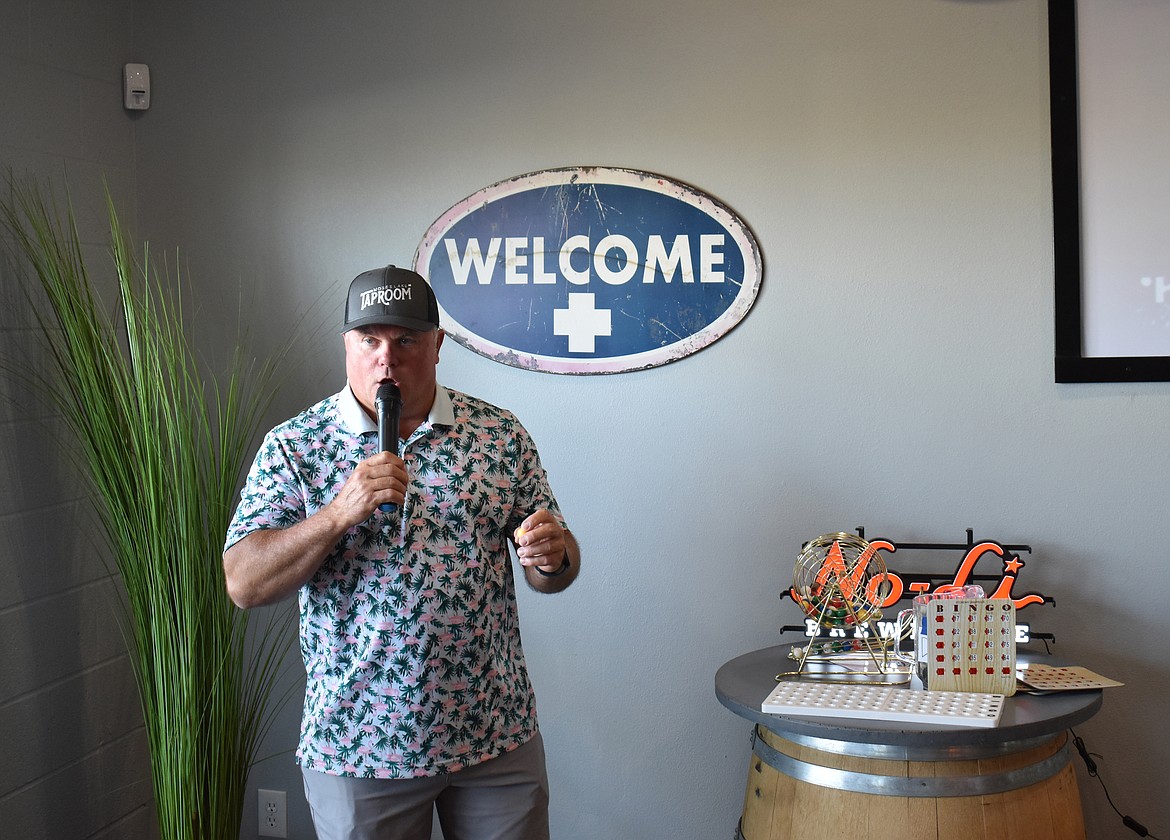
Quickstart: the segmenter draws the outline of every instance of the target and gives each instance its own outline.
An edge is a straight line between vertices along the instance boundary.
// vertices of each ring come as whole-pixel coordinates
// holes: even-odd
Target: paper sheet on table
[[[1017,669],[1017,679],[1036,690],[1050,691],[1081,690],[1123,686],[1124,683],[1110,679],[1080,666],[1055,666],[1043,664],[1029,664]]]

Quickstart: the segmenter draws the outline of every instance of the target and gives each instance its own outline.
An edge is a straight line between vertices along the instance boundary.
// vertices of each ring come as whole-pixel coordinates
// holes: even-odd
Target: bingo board
[[[921,621],[918,655],[925,685],[932,691],[936,690],[1011,695],[1016,691],[1016,647],[1015,632],[1016,618],[1014,605],[1009,599],[964,598],[934,600],[925,605]]]

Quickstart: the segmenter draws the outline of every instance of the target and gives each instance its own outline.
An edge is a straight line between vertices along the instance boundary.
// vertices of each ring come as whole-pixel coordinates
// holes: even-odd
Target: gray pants
[[[432,812],[437,812],[445,840],[549,840],[548,811],[548,787],[542,738],[539,733],[518,749],[452,774],[413,779],[372,779],[335,776],[303,768],[305,791],[319,840],[431,840]]]

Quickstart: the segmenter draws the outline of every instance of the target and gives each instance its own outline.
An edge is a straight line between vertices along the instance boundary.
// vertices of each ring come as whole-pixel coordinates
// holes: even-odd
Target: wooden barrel
[[[833,840],[894,835],[909,840],[1085,840],[1080,799],[1066,732],[1000,745],[956,748],[946,746],[947,732],[939,732],[939,747],[896,747],[799,736],[787,738],[756,725],[742,819],[736,836],[740,840]]]

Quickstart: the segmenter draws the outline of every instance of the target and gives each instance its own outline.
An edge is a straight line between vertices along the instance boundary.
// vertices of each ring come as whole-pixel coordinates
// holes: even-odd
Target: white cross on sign
[[[595,308],[595,295],[591,293],[569,293],[568,309],[554,309],[554,335],[569,336],[568,348],[569,352],[594,352],[596,336],[611,336],[611,311],[607,309],[599,310]]]

